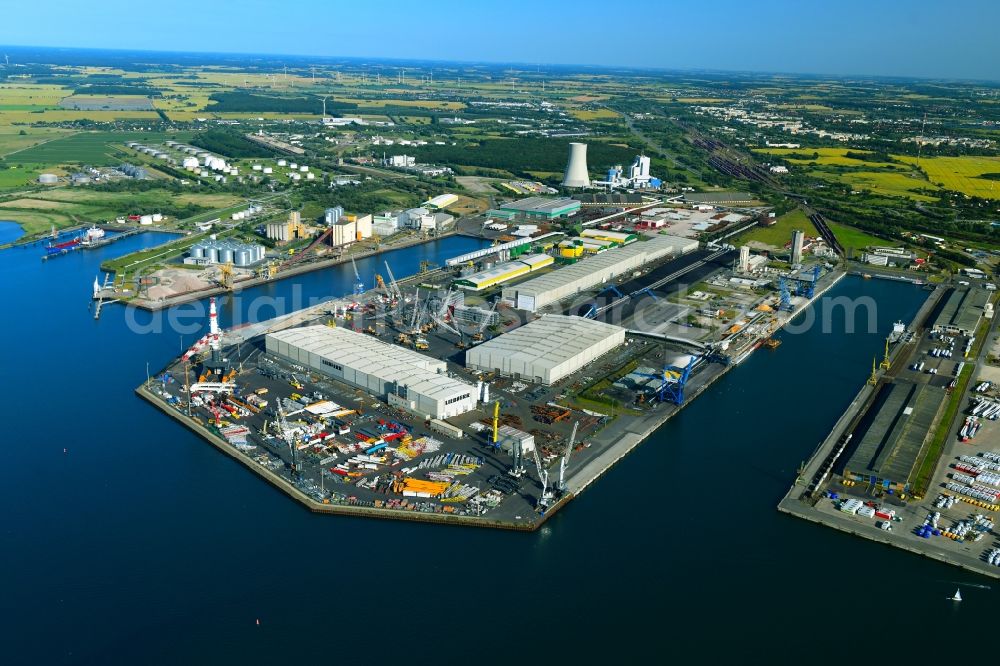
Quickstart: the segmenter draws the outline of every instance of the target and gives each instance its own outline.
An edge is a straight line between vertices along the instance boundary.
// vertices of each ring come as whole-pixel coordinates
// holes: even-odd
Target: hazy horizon
[[[8,6],[0,33],[0,42],[10,47],[246,55],[311,58],[338,58],[591,67],[848,77],[866,76],[996,81],[1000,47],[991,32],[1000,21],[1000,5],[976,0],[959,0],[948,5],[948,17],[976,17],[954,30],[943,29],[940,8],[927,0],[909,2],[904,7],[874,6],[855,0],[815,7],[778,0],[749,4],[728,0],[710,2],[637,3],[633,12],[615,14],[595,0],[566,3],[531,4],[520,0],[505,3],[503,10],[446,0],[415,6],[395,0],[385,0],[377,9],[304,0],[292,8],[254,0],[229,7],[179,0],[171,4],[171,13],[150,23],[123,0],[107,0],[99,5],[69,5],[46,15],[43,27],[30,6]]]

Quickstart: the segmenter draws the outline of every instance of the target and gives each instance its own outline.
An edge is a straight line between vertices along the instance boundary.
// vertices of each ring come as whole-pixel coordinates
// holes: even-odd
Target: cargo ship
[[[94,244],[104,239],[106,232],[95,225],[89,228],[79,237],[77,239],[82,245],[87,246]]]
[[[81,244],[80,238],[74,238],[74,239],[60,243],[49,243],[46,247],[47,256],[62,254],[65,254],[78,248]]]

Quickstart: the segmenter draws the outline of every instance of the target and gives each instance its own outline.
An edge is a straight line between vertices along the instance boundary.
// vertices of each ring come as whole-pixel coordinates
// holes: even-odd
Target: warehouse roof
[[[524,364],[539,367],[554,368],[608,338],[624,332],[621,327],[577,316],[546,314],[540,318],[491,340],[478,345],[467,352],[466,359],[471,353],[510,357],[514,365]]]
[[[896,483],[906,483],[915,465],[924,440],[929,431],[944,394],[923,384],[896,383],[884,389],[889,392],[878,412],[871,421],[855,451],[845,466],[846,470],[858,474]]]
[[[346,329],[321,325],[315,325],[269,333],[267,337],[281,341],[327,360],[382,379],[386,381],[404,385],[428,397],[442,399],[473,390],[471,385],[441,373],[447,368],[444,362],[395,345],[383,342],[371,336]]]
[[[573,199],[565,197],[559,198],[554,198],[537,196],[506,203],[501,206],[501,210],[512,210],[524,212],[545,213],[551,213],[568,208],[578,208],[580,203]]]
[[[981,289],[975,289],[966,287],[953,290],[946,301],[934,323],[934,328],[953,328],[973,332],[979,322],[983,309],[989,298],[989,292]]]
[[[689,249],[697,249],[697,242],[689,239],[665,235],[658,235],[645,242],[638,242],[622,247],[609,250],[566,267],[534,278],[517,285],[518,292],[531,293],[542,293],[587,276],[595,276],[595,285],[602,280],[602,271],[619,267],[621,271],[614,270],[615,275],[635,268],[625,261],[637,255],[645,255],[641,263],[647,263],[671,254],[679,254]],[[589,240],[592,244],[597,241]]]

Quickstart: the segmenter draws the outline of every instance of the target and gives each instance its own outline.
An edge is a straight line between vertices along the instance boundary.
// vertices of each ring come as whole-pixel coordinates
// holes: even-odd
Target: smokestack
[[[586,158],[587,148],[587,143],[570,142],[569,147],[569,155],[567,165],[562,183],[564,187],[578,188],[589,187],[590,183]]]

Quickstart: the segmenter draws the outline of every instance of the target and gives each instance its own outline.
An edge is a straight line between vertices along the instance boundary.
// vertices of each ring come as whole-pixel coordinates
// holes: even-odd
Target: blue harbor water
[[[6,221],[0,220],[0,245],[2,245],[13,242],[23,235],[23,230],[17,223],[10,221]]]
[[[389,661],[494,663],[533,662],[683,663],[826,662],[850,652],[897,657],[922,652],[927,628],[946,641],[987,622],[999,598],[995,591],[968,587],[960,610],[944,600],[958,581],[990,583],[949,567],[776,513],[776,504],[807,457],[860,387],[894,320],[912,318],[927,293],[909,284],[846,277],[827,296],[871,296],[879,302],[875,332],[869,334],[865,317],[855,323],[861,332],[844,334],[843,310],[800,334],[782,333],[782,347],[758,352],[715,385],[535,534],[313,515],[131,393],[147,368],[158,369],[201,332],[131,332],[125,308],[110,305],[95,322],[87,300],[101,260],[162,242],[156,234],[144,234],[103,248],[40,262],[40,247],[0,251],[0,280],[6,286],[0,400],[7,407],[0,489],[3,514],[1,642],[4,663],[380,663]],[[349,264],[260,287],[222,305],[222,324],[247,318],[254,295],[287,299],[349,293],[354,276]],[[473,239],[453,238],[388,255],[397,277],[479,246]],[[367,280],[382,269],[381,258],[358,262]],[[130,318],[134,325],[155,323],[156,314],[139,312]]]

